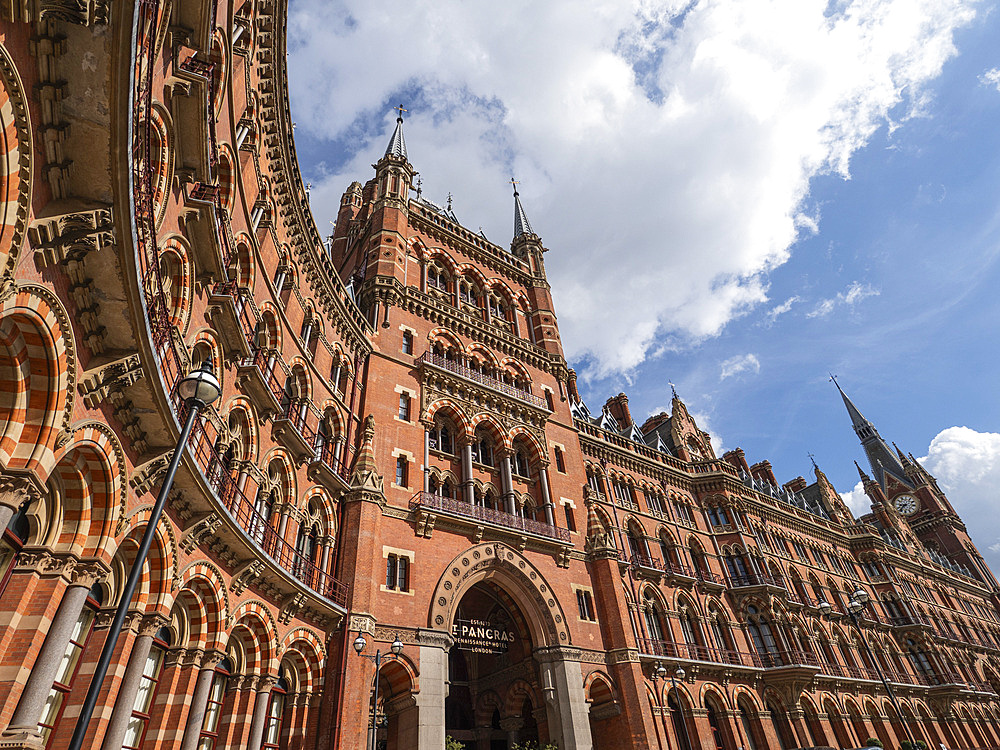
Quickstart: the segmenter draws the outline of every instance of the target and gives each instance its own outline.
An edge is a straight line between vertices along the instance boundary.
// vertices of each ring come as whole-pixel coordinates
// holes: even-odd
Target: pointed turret
[[[403,121],[402,113],[404,110],[401,105],[397,109],[398,113],[395,128],[385,152],[383,156],[397,158],[408,162],[406,147],[402,129]]]
[[[516,183],[512,178],[511,182],[515,185],[514,190],[514,232],[513,237],[514,241],[523,235],[533,235],[535,234],[527,218],[519,197],[519,193],[516,188]]]
[[[831,379],[839,391],[852,422],[853,427],[860,440],[868,458],[875,480],[885,489],[887,472],[908,486],[911,482],[900,460],[879,434],[874,425],[862,415],[860,411],[839,385],[835,377],[831,375]]]

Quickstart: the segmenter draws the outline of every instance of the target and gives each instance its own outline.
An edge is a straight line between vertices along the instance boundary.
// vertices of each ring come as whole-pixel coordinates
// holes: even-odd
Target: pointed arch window
[[[772,627],[764,615],[760,613],[756,607],[750,605],[747,609],[748,616],[747,627],[756,652],[765,660],[766,665],[781,664],[780,651]]]
[[[449,455],[454,455],[454,432],[452,427],[443,420],[435,421],[434,428],[429,432],[430,448]]]
[[[649,638],[658,641],[664,641],[664,631],[662,625],[659,607],[651,593],[647,591],[644,598],[645,602],[645,610],[644,615]]]
[[[685,609],[679,616],[680,626],[685,643],[691,646],[698,646],[699,644],[696,633],[697,629],[696,625],[689,609]]]

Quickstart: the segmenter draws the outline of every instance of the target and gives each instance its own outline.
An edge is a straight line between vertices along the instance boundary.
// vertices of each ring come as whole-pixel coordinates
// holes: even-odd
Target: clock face
[[[904,494],[896,497],[893,502],[895,507],[899,513],[905,516],[911,515],[917,511],[919,503],[917,499],[913,496]]]

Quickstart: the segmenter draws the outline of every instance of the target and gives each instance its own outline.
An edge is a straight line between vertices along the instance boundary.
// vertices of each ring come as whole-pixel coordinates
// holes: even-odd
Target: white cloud
[[[807,318],[825,317],[831,313],[839,306],[844,306],[853,310],[856,304],[867,298],[880,295],[880,291],[867,284],[854,281],[846,291],[838,293],[835,297],[822,300],[811,311],[806,314]]]
[[[871,507],[870,500],[864,491],[862,482],[859,481],[851,491],[839,493],[845,503],[856,518],[871,512]]]
[[[918,460],[936,477],[940,486],[957,512],[963,519],[976,544],[994,570],[1000,570],[1000,516],[997,512],[998,492],[1000,485],[1000,433],[980,432],[964,426],[954,426],[941,431],[931,442],[926,456]]]
[[[796,295],[789,298],[784,302],[779,305],[773,307],[765,313],[765,325],[769,326],[773,325],[777,318],[789,312],[794,305],[800,301],[800,297]]]
[[[979,80],[981,84],[995,88],[1000,92],[1000,68],[993,68],[980,75]]]
[[[756,355],[750,353],[743,355],[737,355],[726,360],[721,364],[720,373],[720,380],[746,373],[751,372],[755,374],[759,373],[761,365]]]
[[[954,50],[953,32],[973,19],[973,0],[875,0],[832,4],[825,0],[720,0],[716,2],[613,0],[581,7],[570,0],[465,3],[458,0],[295,0],[289,21],[292,104],[299,132],[349,146],[349,157],[321,174],[307,168],[319,227],[336,214],[340,194],[353,179],[367,180],[392,127],[391,105],[402,99],[411,111],[405,130],[412,163],[422,174],[426,196],[439,202],[452,191],[458,217],[506,247],[512,228],[507,178],[516,173],[527,213],[551,250],[546,260],[567,355],[597,373],[627,372],[669,341],[673,347],[717,334],[729,321],[766,301],[767,273],[786,261],[798,235],[816,231],[815,209],[807,201],[811,177],[832,171],[847,176],[850,158],[884,123],[903,121]]]

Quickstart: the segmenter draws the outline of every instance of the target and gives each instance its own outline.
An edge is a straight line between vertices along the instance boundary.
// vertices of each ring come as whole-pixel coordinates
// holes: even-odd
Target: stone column
[[[556,526],[553,511],[553,504],[551,498],[548,480],[547,469],[544,465],[539,468],[539,482],[541,487],[543,499],[543,505],[546,521],[550,526]]]
[[[551,739],[559,746],[579,750],[593,750],[589,716],[589,708],[583,690],[582,670],[578,661],[571,660],[572,651],[558,647],[543,648],[535,650],[534,658],[540,662],[541,679],[549,716],[548,725]]]
[[[271,690],[277,682],[277,678],[270,676],[262,676],[259,680],[253,712],[249,738],[246,748],[250,750],[260,750],[262,743]]]
[[[465,439],[462,451],[463,475],[463,481],[465,488],[466,502],[471,505],[475,505],[473,477],[473,465],[472,446],[471,441]]]
[[[430,490],[429,486],[430,472],[429,460],[430,456],[430,433],[429,431],[425,426],[424,443],[423,476],[424,474],[423,491],[428,493]]]
[[[294,507],[287,504],[282,504],[280,511],[280,516],[278,532],[279,538],[284,541],[288,523],[291,513],[294,511]]]
[[[180,750],[195,750],[197,746],[207,708],[207,703],[215,673],[215,669],[224,657],[224,654],[216,651],[211,651],[204,654],[192,698]]]
[[[445,699],[447,695],[448,653],[453,641],[449,634],[440,631],[420,630],[418,634],[419,648],[420,692],[415,695],[417,710],[417,740],[416,749],[421,750],[440,750],[445,744]]]
[[[500,725],[501,729],[506,733],[508,746],[509,748],[518,742],[519,732],[524,727],[524,720],[520,717],[509,717],[501,720]]]
[[[126,669],[116,697],[113,711],[107,728],[102,746],[102,750],[120,750],[123,742],[143,673],[153,642],[154,634],[167,623],[160,615],[147,615],[140,621],[138,635],[133,644]]]
[[[89,591],[96,581],[106,576],[106,570],[98,564],[77,565],[71,572],[72,579],[66,589],[59,607],[48,629],[48,633],[31,670],[6,734],[13,729],[35,734],[39,719],[73,631],[83,609]]]
[[[502,492],[504,496],[507,512],[512,515],[516,515],[516,508],[514,498],[511,459],[509,453],[502,456],[501,473]]]
[[[320,567],[322,572],[329,575],[329,567],[330,551],[332,544],[328,537],[324,537],[322,545],[323,548]]]
[[[4,473],[0,478],[0,535],[6,529],[12,518],[19,508],[26,503],[33,503],[42,497],[44,490],[42,485],[30,474],[22,474]]]
[[[335,469],[339,469],[340,465],[344,442],[343,436],[337,435],[334,442],[334,453],[333,460]]]

